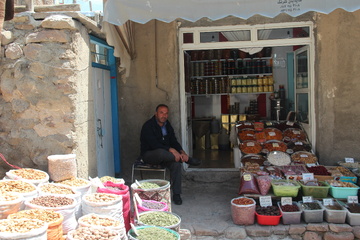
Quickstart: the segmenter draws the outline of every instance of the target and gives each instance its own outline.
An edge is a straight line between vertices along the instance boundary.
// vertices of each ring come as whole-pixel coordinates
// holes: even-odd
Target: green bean
[[[160,239],[165,240],[176,240],[178,239],[177,236],[170,232],[164,229],[153,227],[147,227],[149,228],[137,229],[138,236],[136,238],[139,240],[156,240]]]
[[[171,226],[175,224],[179,223],[179,221],[178,217],[167,212],[148,212],[150,213],[142,214],[139,217],[139,221],[144,224],[149,225],[164,227]]]

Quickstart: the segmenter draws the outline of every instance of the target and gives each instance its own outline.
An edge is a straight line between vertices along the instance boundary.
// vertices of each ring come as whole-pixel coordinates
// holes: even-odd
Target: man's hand
[[[175,161],[177,162],[181,161],[179,162],[182,162],[182,156],[177,150],[173,148],[169,148],[169,152],[171,152],[175,157]]]
[[[181,154],[182,163],[183,162],[188,162],[189,158],[189,157],[186,153],[185,151],[181,150],[180,154]]]

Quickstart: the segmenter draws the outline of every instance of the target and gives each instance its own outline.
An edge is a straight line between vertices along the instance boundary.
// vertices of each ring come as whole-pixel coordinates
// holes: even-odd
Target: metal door
[[[97,171],[99,177],[104,176],[115,176],[114,163],[114,152],[112,118],[111,104],[110,79],[110,71],[105,69],[97,68],[93,68],[93,80],[95,92],[94,97],[95,111],[96,133],[96,143],[97,165]]]
[[[295,51],[295,64],[294,68],[295,77],[294,75],[295,82],[294,86],[295,90],[295,108],[297,119],[303,126],[308,135],[310,142],[312,142],[313,137],[313,128],[312,124],[314,115],[313,117],[311,106],[312,106],[311,101],[311,75],[309,71],[310,67],[309,66],[309,46],[305,46]]]

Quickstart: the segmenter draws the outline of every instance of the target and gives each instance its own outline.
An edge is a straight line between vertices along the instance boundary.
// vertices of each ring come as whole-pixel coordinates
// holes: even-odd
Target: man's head
[[[168,118],[168,114],[169,110],[168,106],[164,104],[159,104],[156,108],[155,117],[159,125],[161,126],[166,122]]]

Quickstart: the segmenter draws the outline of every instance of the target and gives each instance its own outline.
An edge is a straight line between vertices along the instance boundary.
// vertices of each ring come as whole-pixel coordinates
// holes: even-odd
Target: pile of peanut
[[[20,196],[18,194],[11,192],[1,192],[0,190],[0,202],[5,201],[13,201],[19,198]]]
[[[116,227],[120,226],[120,221],[116,220],[113,219],[105,216],[101,216],[96,214],[90,214],[81,218],[81,221],[86,224],[91,225],[106,227]]]
[[[16,175],[24,179],[33,180],[39,180],[44,179],[48,176],[43,172],[35,169],[28,168],[24,168],[22,169],[11,171],[11,173]]]
[[[0,181],[0,191],[7,192],[13,192],[26,193],[31,192],[36,190],[36,189],[32,184],[19,180],[6,180],[4,181]]]
[[[40,186],[40,190],[47,193],[60,194],[75,194],[75,193],[70,187],[60,186],[62,185],[57,185],[49,183],[47,184],[43,184],[45,185]]]
[[[111,230],[104,228],[96,228],[84,227],[80,227],[73,232],[71,232],[71,234],[74,239],[83,240],[94,240],[92,239],[101,240],[111,240],[116,238],[119,236],[119,232],[112,230]]]
[[[31,230],[40,228],[44,226],[45,222],[40,220],[34,219],[4,219],[0,221],[0,232],[9,233],[23,233],[31,231]]]
[[[119,195],[103,193],[93,193],[86,196],[86,200],[90,201],[91,202],[109,202],[117,200],[121,198],[121,196]]]
[[[61,214],[56,212],[52,210],[38,209],[29,209],[31,210],[26,210],[20,211],[16,213],[11,214],[8,218],[11,219],[36,219],[49,223],[56,222],[61,218]]]
[[[79,178],[73,178],[69,179],[57,182],[58,183],[64,184],[72,187],[78,187],[85,186],[89,184],[89,182],[83,179]]]
[[[45,207],[60,207],[64,206],[71,205],[74,203],[74,199],[73,199],[66,197],[59,196],[45,195],[46,196],[41,196],[33,198],[30,202],[32,204],[33,204]]]

